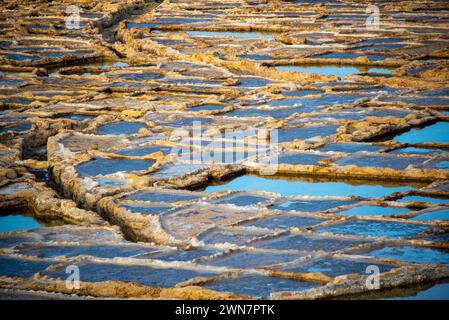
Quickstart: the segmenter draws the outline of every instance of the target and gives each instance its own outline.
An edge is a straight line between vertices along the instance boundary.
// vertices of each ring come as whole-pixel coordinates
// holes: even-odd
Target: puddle
[[[337,125],[333,125],[329,126],[307,126],[289,129],[277,129],[278,135],[278,142],[281,143],[291,141],[297,139],[304,140],[319,136],[324,137],[328,137],[334,134],[339,126]]]
[[[13,104],[28,105],[32,103],[34,101],[30,100],[17,98],[12,98],[10,99],[6,99],[1,102],[3,102],[9,104]]]
[[[392,140],[403,143],[421,143],[425,142],[444,143],[449,143],[449,137],[447,133],[449,132],[449,123],[445,122],[441,122],[425,127],[421,129],[413,129],[398,136]]]
[[[366,51],[387,51],[401,48],[405,46],[405,44],[399,44],[394,43],[390,44],[377,45],[366,47],[360,48],[357,50]]]
[[[398,97],[384,97],[379,99],[379,101],[384,102],[403,102],[409,104],[411,104],[424,107],[431,106],[449,106],[449,100],[445,97],[423,97],[417,96],[419,97],[411,96],[400,96]]]
[[[189,78],[187,79],[174,79],[162,80],[161,82],[168,84],[173,84],[179,86],[183,86],[191,84],[212,85],[219,85],[222,83],[219,81],[214,81],[203,79]],[[197,86],[191,86],[188,88],[195,88],[198,90],[202,89],[201,88],[205,89],[205,87]]]
[[[163,77],[164,76],[160,74],[144,73],[130,73],[128,74],[120,74],[119,77],[126,80],[133,81],[145,81],[158,79]]]
[[[331,143],[319,149],[322,152],[342,152],[346,153],[365,152],[377,152],[383,149],[385,148],[382,146],[374,145],[366,143],[359,143],[361,144],[353,143]]]
[[[391,207],[371,206],[362,206],[358,207],[352,208],[346,211],[338,212],[338,215],[347,216],[386,216],[407,212],[411,211],[407,208],[395,208]]]
[[[192,118],[182,117],[178,117],[172,121],[168,123],[160,123],[160,125],[164,125],[177,128],[181,128],[190,127],[194,125],[195,123],[198,124],[206,126],[211,124],[212,120],[212,119],[204,117],[205,118]]]
[[[268,80],[263,78],[253,77],[239,77],[236,79],[238,79],[240,83],[238,86],[241,87],[264,87],[270,83],[272,82]]]
[[[218,204],[230,204],[238,206],[248,206],[255,205],[259,203],[267,201],[268,199],[264,197],[252,195],[237,195],[239,194],[228,197],[224,199],[220,199],[214,203]]]
[[[230,268],[247,269],[252,268],[257,268],[264,267],[276,264],[289,262],[297,259],[304,256],[299,254],[282,254],[276,253],[254,252],[239,252],[235,253],[229,254],[204,262],[204,264],[209,265],[225,267]]]
[[[145,146],[141,147],[127,149],[123,149],[118,151],[112,150],[110,150],[111,153],[115,153],[120,155],[129,156],[144,156],[149,155],[156,152],[161,152],[165,155],[169,154],[172,148],[171,147],[155,146]]]
[[[89,115],[81,115],[74,114],[70,115],[66,115],[57,117],[57,119],[67,119],[77,121],[82,121],[88,119],[93,119],[97,116]]]
[[[319,97],[313,98],[304,98],[300,100],[298,99],[296,103],[300,104],[304,107],[308,107],[309,108],[321,106],[332,105],[347,104],[351,104],[362,98],[367,98],[371,96],[370,94],[347,94],[339,93],[337,94],[326,94]],[[302,112],[308,112],[306,109]]]
[[[142,206],[136,205],[122,204],[121,206],[128,210],[129,211],[134,213],[138,213],[152,215],[159,215],[173,208],[170,206]]]
[[[179,283],[195,277],[200,277],[214,275],[207,272],[199,272],[188,270],[169,268],[161,268],[142,266],[92,263],[87,262],[83,262],[78,264],[80,272],[83,276],[83,281],[90,282],[113,281],[133,282],[139,284],[148,286],[171,287]],[[57,278],[66,279],[65,267],[60,268],[62,269],[48,273],[48,276],[52,278]]]
[[[346,75],[368,72],[377,73],[391,73],[392,69],[378,68],[370,67],[366,66],[362,67],[342,66],[340,65],[336,66],[320,65],[305,65],[303,66],[281,66],[275,67],[276,70],[285,71],[293,71],[306,73],[310,74],[333,75],[338,76],[340,79],[344,79]]]
[[[365,254],[365,255],[375,257],[386,259],[391,259],[410,262],[419,263],[449,264],[449,253],[435,249],[406,246],[399,246],[397,247],[385,247]]]
[[[360,57],[366,56],[370,61],[381,61],[391,57],[390,55],[374,54],[366,54],[368,55],[362,54],[351,53],[341,52],[331,52],[333,53],[329,53],[321,55],[308,57],[309,58],[330,59],[348,59],[352,60],[357,58]]]
[[[283,92],[282,94],[285,96],[302,97],[308,95],[314,95],[323,93],[323,91],[319,90],[309,89],[311,90],[295,90]]]
[[[234,117],[270,117],[274,119],[279,119],[288,117],[295,113],[300,113],[307,112],[306,108],[301,107],[297,108],[292,108],[276,110],[268,110],[253,108],[236,109],[233,111],[225,114],[225,116]]]
[[[290,266],[280,269],[284,272],[303,273],[321,273],[327,276],[331,277],[335,277],[343,275],[351,274],[355,274],[366,275],[368,266],[374,265],[372,262],[361,262],[348,260],[338,259],[323,259],[318,261],[314,261],[296,266]],[[390,265],[375,263],[381,273],[387,272],[394,268],[394,266]]]
[[[170,24],[186,24],[195,23],[208,22],[213,20],[211,19],[194,19],[188,18],[168,17],[158,17],[155,22],[159,23]]]
[[[289,235],[271,239],[258,241],[250,244],[251,246],[264,249],[285,250],[313,251],[318,250],[329,252],[340,250],[358,245],[362,243],[362,241],[330,238],[325,237],[309,236],[291,234]]]
[[[194,200],[199,198],[200,196],[195,194],[191,194],[173,191],[169,191],[165,192],[163,191],[157,192],[159,191],[152,192],[138,191],[138,192],[122,199],[127,200],[138,201],[155,202],[159,202],[172,203],[177,202]]]
[[[76,166],[76,170],[80,175],[83,178],[91,176],[104,175],[111,174],[119,172],[125,172],[140,171],[149,169],[154,163],[153,161],[139,160],[99,158],[82,163]]]
[[[140,23],[130,22],[126,22],[125,27],[126,29],[135,28],[157,28],[158,25],[155,23]]]
[[[131,257],[135,255],[148,253],[154,251],[161,250],[157,247],[152,248],[148,246],[142,246],[130,244],[131,245],[93,245],[89,246],[81,245],[64,245],[60,246],[56,245],[44,245],[25,244],[16,248],[20,254],[42,258],[71,257],[75,257],[81,255],[86,255],[103,258],[127,257]]]
[[[5,132],[12,131],[20,133],[28,131],[32,128],[32,123],[24,123],[22,124],[16,125],[8,127],[0,127],[0,134]]]
[[[238,55],[239,58],[248,59],[259,61],[267,60],[271,60],[276,59],[266,54],[247,54],[245,55]]]
[[[223,105],[219,105],[207,104],[208,105],[204,105],[193,107],[191,107],[186,110],[190,111],[221,111],[225,108]]]
[[[428,159],[423,157],[417,156],[401,157],[377,155],[363,154],[354,154],[336,160],[335,163],[339,166],[343,167],[353,165],[360,167],[390,168],[397,170],[403,170],[410,166],[417,167],[421,167],[423,164]]]
[[[30,229],[37,228],[41,227],[41,224],[36,221],[36,220],[29,216],[21,215],[8,215],[6,216],[0,216],[0,232],[8,232],[24,230]]]
[[[236,229],[229,230],[221,229],[212,229],[202,234],[198,237],[200,241],[204,242],[206,244],[218,244],[229,243],[239,245],[243,245],[254,238],[266,235],[266,232],[249,231]]]
[[[201,258],[205,256],[209,256],[218,252],[213,249],[198,249],[196,250],[171,250],[167,252],[163,251],[152,253],[148,255],[141,255],[135,258],[150,259],[156,259],[164,261],[182,261],[186,262]]]
[[[146,128],[148,127],[144,124],[136,122],[117,122],[113,123],[107,124],[101,126],[97,128],[97,134],[100,135],[130,135],[138,133],[138,131],[142,128]]]
[[[366,71],[369,73],[378,73],[385,74],[389,74],[395,69],[378,68],[370,68]]]
[[[313,212],[326,211],[333,208],[354,204],[358,202],[353,200],[314,200],[310,201],[300,200],[293,200],[291,201],[287,201],[278,205],[271,206],[270,209],[280,210],[285,211],[292,211]]]
[[[359,73],[360,71],[357,67],[341,66],[313,66],[309,65],[307,66],[281,66],[275,67],[276,70],[285,71],[293,71],[306,73],[310,74],[333,75],[340,77],[342,79],[344,79],[346,75]]]
[[[0,268],[2,276],[13,277],[19,277],[28,278],[33,276],[36,272],[41,272],[47,268],[51,263],[40,261],[36,261],[0,256]]]
[[[35,61],[41,59],[38,57],[28,55],[18,54],[1,54],[1,55],[6,57],[7,59],[19,61],[24,61],[28,60]]]
[[[195,172],[200,170],[201,169],[206,168],[206,165],[200,164],[172,164],[174,165],[170,165],[164,166],[160,169],[155,172],[151,173],[151,178],[158,179],[165,179],[181,177],[189,174],[193,174]]]
[[[207,31],[187,31],[186,33],[190,36],[195,36],[216,37],[225,37],[242,38],[246,39],[253,38],[258,38],[273,39],[273,35],[269,34],[254,32],[229,32],[223,31],[219,32]]]
[[[374,39],[370,39],[366,40],[356,43],[357,46],[367,46],[382,43],[395,43],[403,41],[401,40],[403,39],[387,38],[372,38]]]
[[[318,284],[295,280],[277,278],[260,275],[246,275],[236,278],[226,279],[209,283],[203,286],[209,289],[225,292],[233,292],[237,294],[255,297],[269,298],[270,292],[285,291],[301,291],[319,286]]]
[[[268,106],[273,107],[278,107],[291,106],[295,107],[302,106],[302,100],[300,99],[281,99],[279,100],[269,101],[267,104]]]
[[[385,299],[400,300],[449,300],[449,283],[440,283],[433,285],[426,284],[421,286],[426,286],[431,288],[425,289],[414,294],[408,295],[406,289],[402,289],[401,296],[394,297]],[[400,289],[395,290],[399,291]]]
[[[445,220],[449,220],[449,209],[445,209],[447,210],[442,210],[429,212],[423,213],[417,216],[410,219],[410,220],[425,221]]]
[[[397,200],[397,202],[409,202],[414,201],[419,202],[423,202],[435,204],[444,203],[449,203],[449,199],[444,199],[432,197],[416,196],[418,195],[414,196],[406,196],[401,199]]]
[[[352,235],[364,236],[379,237],[384,236],[390,238],[407,238],[412,237],[423,231],[431,229],[427,226],[402,223],[376,221],[358,220],[354,220],[341,224],[320,228],[314,231],[320,233],[325,232],[329,232],[337,234]]]
[[[311,226],[316,225],[325,221],[325,219],[321,218],[309,217],[290,215],[279,215],[281,216],[276,216],[265,218],[252,222],[246,223],[245,226],[256,227],[270,229],[281,229],[298,228],[302,228]]]
[[[407,148],[402,148],[391,151],[390,154],[405,154],[403,153],[410,154],[415,154],[428,155],[437,153],[438,154],[447,154],[448,152],[444,150],[440,149],[433,149],[410,147],[405,147]]]
[[[279,164],[303,165],[317,165],[319,161],[326,158],[326,156],[318,155],[314,154],[300,153],[295,153],[293,154],[284,154],[277,156],[277,160]]]
[[[284,196],[311,195],[309,196],[352,196],[350,195],[365,197],[382,197],[390,194],[394,192],[400,192],[413,189],[413,187],[405,184],[381,185],[368,182],[354,181],[341,182],[329,180],[321,180],[301,178],[285,177],[260,177],[252,175],[244,175],[222,184],[218,185],[211,185],[205,188],[204,192],[212,192],[222,190],[236,190],[240,191],[244,190],[249,191],[263,190],[280,194]]]

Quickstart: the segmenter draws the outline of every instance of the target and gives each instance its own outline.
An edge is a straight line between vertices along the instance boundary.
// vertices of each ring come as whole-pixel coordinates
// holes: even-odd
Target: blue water
[[[447,210],[443,210],[430,212],[424,213],[413,218],[410,220],[426,221],[445,220],[449,220],[449,209]]]
[[[425,290],[419,292],[415,295],[411,296],[394,298],[389,298],[387,299],[400,300],[449,300],[449,283],[440,283],[442,284],[437,284]]]
[[[0,219],[0,232],[9,232],[22,230],[36,228],[40,227],[41,225],[36,221],[33,218],[21,215],[10,215],[6,216],[1,216]]]
[[[254,32],[223,32],[201,31],[186,31],[189,36],[200,36],[221,37],[227,37],[248,38],[265,38],[272,39],[273,35]]]
[[[445,143],[449,143],[449,123],[445,122],[440,122],[430,126],[419,129],[413,129],[398,136],[393,139],[394,140],[403,143],[417,143],[428,142]]]
[[[361,207],[357,207],[341,212],[339,212],[338,215],[349,216],[384,216],[401,213],[410,211],[409,209],[405,208],[394,208],[390,207],[372,206],[359,206]]]
[[[394,69],[378,68],[370,68],[369,67],[368,72],[373,73],[383,73],[390,74],[393,70]]]
[[[359,71],[356,67],[343,66],[279,66],[274,68],[277,70],[284,71],[293,71],[307,73],[311,74],[334,75],[339,77],[343,79],[346,75],[358,73]]]
[[[206,187],[205,192],[212,192],[222,190],[263,190],[278,193],[285,196],[305,195],[318,196],[332,195],[333,196],[346,196],[353,195],[365,197],[380,197],[388,195],[394,192],[399,192],[412,189],[414,188],[410,186],[403,186],[387,187],[380,185],[351,185],[344,182],[310,182],[298,180],[297,181],[281,179],[273,179],[265,177],[261,177],[248,175],[244,175],[234,179],[224,184],[218,185],[214,185]]]
[[[449,203],[449,199],[445,199],[429,197],[417,196],[407,196],[400,199],[396,201],[401,202],[409,202],[413,201],[420,202],[426,202],[434,204],[443,203]]]
[[[370,68],[368,67],[360,68],[349,66],[339,66],[323,65],[317,66],[308,65],[304,66],[281,66],[275,67],[276,70],[285,71],[293,71],[306,73],[310,74],[333,75],[340,77],[342,80],[346,75],[359,73],[364,71],[378,73],[391,73],[392,69],[378,68]]]
[[[425,248],[406,246],[401,247],[387,247],[367,253],[366,255],[376,257],[387,259],[393,259],[401,261],[405,261],[419,263],[449,264],[449,253],[434,249],[429,248]]]

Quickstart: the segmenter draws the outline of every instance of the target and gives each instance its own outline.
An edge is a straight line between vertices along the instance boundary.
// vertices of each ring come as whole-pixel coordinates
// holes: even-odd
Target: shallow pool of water
[[[36,220],[29,216],[21,215],[8,215],[6,216],[0,216],[0,232],[9,232],[37,228],[41,227],[41,224],[36,221]]]
[[[397,141],[403,143],[419,143],[428,142],[445,143],[449,143],[449,134],[448,136],[449,128],[449,123],[445,122],[441,122],[422,128],[413,129],[398,136],[392,140]]]
[[[127,159],[113,158],[98,158],[82,163],[76,166],[76,170],[80,175],[83,178],[90,176],[104,175],[111,174],[119,172],[130,172],[137,171],[146,170],[151,167],[154,163],[154,161],[140,160]]]
[[[135,122],[114,122],[116,123],[111,123],[103,125],[97,128],[97,134],[100,135],[128,135],[135,134],[142,128],[147,128],[146,124]]]
[[[409,185],[392,185],[370,184],[356,181],[352,182],[334,181],[317,181],[288,177],[260,177],[252,175],[244,175],[222,184],[218,185],[211,185],[205,188],[205,192],[210,192],[222,190],[248,190],[246,191],[263,190],[278,193],[285,196],[305,195],[318,196],[324,196],[328,195],[339,196],[348,196],[352,195],[366,197],[380,197],[388,195],[394,192],[399,192],[414,189]]]
[[[405,261],[419,263],[424,263],[449,264],[449,253],[435,249],[429,248],[425,248],[406,246],[401,247],[386,247],[381,249],[375,250],[366,254],[366,255],[376,257],[387,259],[393,259],[401,261]]]
[[[332,226],[320,228],[316,230],[318,233],[325,232],[329,232],[337,234],[352,235],[362,236],[379,237],[384,236],[390,238],[409,238],[414,236],[421,232],[431,229],[427,226],[403,223],[363,220],[354,220],[341,224],[337,224]]]
[[[296,280],[284,279],[264,276],[262,275],[245,275],[240,277],[211,282],[205,285],[206,288],[218,291],[230,292],[234,292],[238,294],[256,297],[268,298],[271,292],[280,291],[301,291],[319,286],[318,284]]]
[[[358,207],[352,208],[351,209],[344,211],[338,213],[338,215],[347,216],[386,216],[394,214],[402,213],[410,211],[409,209],[405,208],[394,208],[390,207],[372,206],[362,206]]]
[[[395,297],[389,298],[386,299],[399,300],[449,300],[449,282],[444,283],[439,283],[431,286],[426,289],[413,294],[407,295],[405,288],[402,293],[406,296]]]
[[[445,203],[449,203],[449,199],[445,199],[439,198],[429,197],[419,196],[415,195],[417,196],[406,196],[401,199],[397,200],[399,202],[410,202],[414,201],[419,202],[425,202],[434,204]]]
[[[310,74],[333,75],[337,76],[343,79],[346,75],[358,73],[360,70],[354,67],[346,66],[328,66],[322,65],[324,66],[281,66],[275,67],[276,70],[285,71],[290,71],[301,72]]]
[[[246,38],[262,38],[271,39],[274,37],[270,34],[261,33],[255,32],[231,32],[221,31],[217,32],[211,31],[187,31],[188,36],[198,36],[219,37],[225,37]]]
[[[449,220],[449,209],[445,209],[447,210],[443,210],[428,212],[421,214],[413,218],[410,219],[412,220],[425,221],[446,220]]]
[[[275,67],[276,70],[285,71],[293,71],[306,73],[310,74],[333,75],[337,76],[342,79],[344,79],[346,75],[354,74],[363,72],[382,73],[391,73],[392,69],[380,68],[374,68],[365,66],[361,67],[346,66],[338,65],[321,65],[317,66],[313,65],[305,65],[303,66],[281,66]]]

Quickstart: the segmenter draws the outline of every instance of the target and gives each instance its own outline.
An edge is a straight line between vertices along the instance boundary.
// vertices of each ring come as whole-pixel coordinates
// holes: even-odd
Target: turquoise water
[[[358,68],[346,66],[280,66],[275,68],[276,70],[285,71],[293,71],[307,73],[311,74],[334,75],[339,77],[343,79],[346,75],[350,74],[354,74],[359,72]]]
[[[371,68],[363,67],[365,68],[360,68],[349,66],[344,66],[338,65],[334,66],[328,65],[323,65],[317,66],[308,65],[304,66],[281,66],[275,67],[276,70],[285,71],[293,71],[306,73],[310,74],[333,75],[340,77],[342,80],[345,76],[350,74],[354,74],[365,71],[369,72],[382,73],[391,73],[392,69],[376,68]]]
[[[370,68],[369,67],[368,72],[373,73],[383,73],[390,74],[393,70],[394,69],[378,68]]]
[[[445,220],[449,220],[449,209],[447,210],[443,210],[430,212],[424,213],[413,218],[410,220],[426,221]]]
[[[398,192],[413,189],[413,187],[404,185],[389,186],[361,184],[357,185],[352,185],[345,182],[311,182],[303,180],[298,180],[276,179],[265,177],[261,177],[249,175],[245,175],[234,179],[226,183],[219,185],[212,185],[205,188],[205,192],[210,192],[222,190],[246,190],[250,191],[259,190],[263,190],[278,193],[285,196],[305,195],[320,196],[330,195],[335,196],[346,196],[353,195],[365,197],[379,197],[388,195],[394,192]]]
[[[349,216],[384,216],[401,213],[410,211],[409,209],[405,208],[394,208],[390,207],[372,206],[359,206],[361,207],[357,207],[347,210],[348,211],[339,212],[338,215]]]
[[[224,32],[200,31],[186,31],[189,36],[200,36],[221,37],[227,37],[248,38],[263,38],[272,39],[273,35],[254,32]]]
[[[445,143],[449,143],[449,123],[445,122],[440,122],[430,126],[422,128],[417,129],[413,129],[398,136],[392,140],[396,141],[403,143],[417,143],[428,142]]]
[[[41,226],[38,222],[33,219],[33,218],[21,215],[9,215],[7,216],[1,216],[0,219],[0,232],[8,232],[37,228]]]
[[[408,202],[412,201],[421,202],[426,202],[434,204],[443,203],[448,203],[449,201],[449,199],[445,199],[429,197],[417,196],[407,196],[400,199],[396,201],[401,202]]]

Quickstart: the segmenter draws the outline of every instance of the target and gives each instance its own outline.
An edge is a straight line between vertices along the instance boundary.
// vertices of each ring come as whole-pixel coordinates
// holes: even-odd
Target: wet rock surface
[[[366,7],[348,3],[344,13],[336,4],[287,1],[252,3],[248,1],[103,1],[83,2],[78,20],[67,19],[66,3],[35,2],[30,16],[30,4],[7,1],[1,4],[0,48],[0,297],[77,297],[225,299],[311,299],[366,295],[367,268],[375,264],[381,273],[380,291],[387,297],[403,286],[412,285],[425,296],[427,286],[449,277],[448,256],[449,143],[446,135],[449,118],[447,16],[448,4],[437,1],[417,2],[402,1],[383,5],[382,23],[377,31],[365,29]],[[71,290],[64,283],[70,266],[80,268],[81,289]]]

